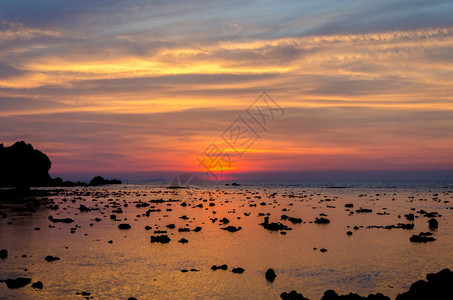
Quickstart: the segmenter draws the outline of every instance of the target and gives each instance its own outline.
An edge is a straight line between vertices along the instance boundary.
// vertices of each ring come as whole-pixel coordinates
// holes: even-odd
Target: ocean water
[[[429,273],[453,267],[453,184],[449,182],[335,182],[251,183],[238,186],[226,186],[222,184],[207,184],[186,189],[169,189],[164,185],[129,185],[89,188],[67,188],[52,191],[50,195],[33,200],[40,206],[1,200],[0,210],[7,218],[0,218],[0,249],[8,249],[8,258],[0,260],[0,279],[27,277],[43,283],[43,290],[32,289],[31,284],[19,289],[8,289],[4,283],[0,283],[0,299],[84,299],[80,292],[89,292],[92,299],[127,299],[133,297],[140,299],[279,299],[280,293],[295,290],[311,299],[320,299],[326,290],[333,289],[339,294],[358,293],[363,296],[379,292],[393,298]],[[265,216],[269,216],[269,222],[281,222],[292,229],[283,234],[279,231],[270,231],[261,226]],[[437,241],[426,243],[413,243],[408,240],[412,235],[428,231],[432,232]],[[430,230],[427,222],[429,218],[421,214],[420,210],[438,213],[439,229]],[[155,230],[163,231],[172,240],[166,244],[149,242]],[[374,227],[392,225],[399,223],[414,223],[414,229],[387,229]],[[263,275],[271,267],[278,274],[274,282],[268,282]],[[303,222],[297,225],[281,219],[281,215],[302,218]],[[56,218],[73,218],[75,223],[52,223],[48,216]],[[330,220],[330,224],[317,224],[312,222],[323,215]],[[220,229],[230,225],[242,228],[235,233]],[[211,270],[211,265],[228,265],[228,270]],[[58,256],[60,260],[48,262],[44,259],[47,255]],[[201,231],[178,232],[179,228],[194,229],[201,226]],[[241,275],[230,271],[237,266],[246,270]],[[407,221],[404,214],[415,213],[415,221]],[[117,229],[120,223],[131,224],[128,230]],[[81,204],[93,210],[84,213],[79,210]],[[225,226],[218,222],[225,217],[231,222]],[[367,213],[355,212],[361,208],[372,209]],[[181,238],[188,239],[188,243],[178,243]],[[167,224],[175,224],[175,229],[166,228]],[[117,215],[117,221],[110,218],[111,214]],[[353,204],[353,208],[346,208],[344,204]],[[136,207],[145,202],[150,206]],[[120,207],[123,213],[114,213]]]

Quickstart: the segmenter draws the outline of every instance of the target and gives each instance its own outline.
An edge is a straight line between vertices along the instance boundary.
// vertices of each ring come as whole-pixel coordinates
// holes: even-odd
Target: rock
[[[41,281],[38,281],[32,284],[32,288],[37,289],[42,289],[43,287],[43,285]]]
[[[265,277],[267,281],[273,282],[275,280],[276,276],[275,271],[272,269],[268,269],[265,274]]]
[[[223,217],[220,221],[219,219],[219,223],[223,223],[225,225],[229,223],[230,222],[229,219],[228,219],[224,217],[224,219]]]
[[[231,232],[236,232],[242,229],[242,227],[228,226],[224,228],[220,228],[220,229],[225,230]]]
[[[48,218],[51,222],[56,223],[73,223],[74,221],[73,219],[69,218],[63,218],[61,219],[57,218],[53,218],[53,216],[49,216]]]
[[[233,268],[232,271],[233,273],[242,274],[245,270],[243,268],[239,267],[237,268]]]
[[[309,300],[309,299],[304,297],[301,293],[297,293],[294,289],[293,291],[289,292],[290,293],[284,292],[280,295],[281,299],[286,300]]]
[[[327,252],[327,249],[323,248],[322,249],[321,247],[320,252]]]
[[[289,227],[279,222],[277,224],[276,222],[270,223],[267,221],[266,221],[268,217],[266,217],[264,222],[259,225],[263,226],[266,229],[271,231],[288,230],[292,230]]]
[[[360,208],[361,209],[357,209],[356,212],[359,213],[368,213],[372,212],[372,209]]]
[[[58,257],[56,257],[48,255],[48,256],[45,257],[45,260],[49,262],[56,261],[56,260],[60,260],[60,258]]]
[[[413,283],[408,291],[397,295],[396,300],[429,299],[447,299],[451,298],[452,293],[451,288],[453,281],[453,273],[448,269],[444,269],[439,272],[434,274],[427,274],[426,277],[427,281],[420,280]]]
[[[190,241],[186,240],[188,239],[182,238],[177,242],[182,243],[187,243]]]
[[[4,281],[9,289],[16,289],[24,287],[30,283],[32,279],[28,278],[24,278],[20,277],[16,279],[8,279],[4,280]]]
[[[145,230],[147,230],[147,231],[152,229],[152,227],[150,226],[145,226]]]
[[[315,218],[314,223],[319,224],[326,224],[330,223],[330,220],[322,217],[320,218]]]
[[[131,225],[124,223],[121,224],[120,225],[119,223],[118,228],[122,230],[126,230],[131,228]]]
[[[410,221],[414,221],[415,217],[413,213],[409,213],[411,214],[405,214],[405,218]]]
[[[288,219],[291,223],[295,224],[302,223],[302,219],[301,218],[289,217]]]
[[[347,295],[338,295],[335,291],[331,290],[327,290],[324,294],[321,300],[373,300],[390,300],[390,298],[380,293],[375,294],[371,294],[367,297],[363,297],[357,294],[351,293]]]
[[[352,231],[348,231],[345,233],[349,236],[351,236],[353,234]]]
[[[410,242],[421,243],[425,243],[437,240],[434,238],[430,236],[433,235],[429,232],[422,232],[418,235],[412,235],[410,238]]]
[[[228,268],[229,267],[225,264],[221,265],[218,265],[220,266],[214,265],[210,268],[215,271],[216,270],[220,269],[223,270],[227,270]]]
[[[20,141],[8,147],[4,147],[3,144],[0,144],[0,163],[1,167],[0,172],[0,186],[16,187],[17,189],[27,191],[32,186],[50,186],[52,181],[50,175],[48,173],[51,167],[51,162],[45,154],[38,150],[33,148],[33,146],[22,141]]]
[[[8,251],[6,249],[2,249],[1,251],[0,249],[0,259],[4,259],[8,257]]]
[[[151,243],[168,243],[172,240],[166,235],[162,235],[158,236],[151,236]]]
[[[352,203],[348,203],[343,206],[347,208],[352,208],[354,205]]]
[[[119,180],[115,179],[110,180],[104,179],[104,178],[100,176],[96,176],[90,181],[89,185],[92,186],[106,185],[113,184],[121,184],[123,183]]]
[[[79,208],[80,211],[83,212],[89,212],[93,209],[87,207],[84,205],[80,205]]]
[[[429,228],[432,229],[437,229],[438,227],[438,221],[434,218],[432,218],[428,220]]]

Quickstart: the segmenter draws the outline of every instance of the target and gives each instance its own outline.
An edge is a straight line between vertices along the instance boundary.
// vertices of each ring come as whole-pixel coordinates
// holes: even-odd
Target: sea
[[[357,293],[363,296],[380,292],[393,299],[408,289],[414,281],[426,279],[426,275],[453,266],[453,181],[351,181],[253,182],[234,184],[221,182],[182,186],[172,186],[162,183],[129,184],[93,187],[80,187],[39,189],[40,193],[20,199],[5,198],[0,201],[0,249],[7,249],[8,257],[0,260],[0,280],[30,277],[31,283],[22,288],[12,289],[0,282],[0,299],[280,299],[280,294],[294,290],[310,299],[321,299],[325,291],[334,290],[339,294]],[[411,236],[427,232],[435,240],[426,242],[411,242]],[[277,276],[273,282],[266,279],[265,272],[272,268]],[[438,228],[429,228],[429,219],[437,219]],[[166,243],[151,241],[163,236],[169,237]],[[36,281],[42,281],[43,289],[31,288]],[[121,223],[130,225],[130,229],[119,229]],[[281,230],[269,230],[275,222]],[[45,260],[49,256],[60,258],[53,261]],[[243,273],[232,272],[237,268],[243,268]],[[226,270],[212,267],[226,265]]]

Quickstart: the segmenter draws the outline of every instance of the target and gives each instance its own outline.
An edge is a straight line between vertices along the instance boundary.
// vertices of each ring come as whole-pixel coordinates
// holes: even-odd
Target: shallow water
[[[326,290],[333,289],[340,294],[352,292],[364,295],[380,292],[393,298],[399,293],[407,290],[414,281],[425,278],[425,274],[453,267],[453,204],[451,188],[439,186],[414,188],[376,187],[331,188],[292,186],[207,186],[197,189],[168,190],[163,186],[141,186],[125,185],[85,189],[68,188],[39,201],[47,204],[39,206],[34,214],[26,209],[22,211],[9,203],[1,203],[0,210],[8,216],[0,221],[0,249],[7,249],[9,257],[0,261],[0,279],[28,277],[34,282],[41,280],[44,286],[43,290],[34,290],[31,285],[15,290],[8,289],[4,283],[0,284],[0,299],[83,299],[77,292],[89,292],[94,299],[192,299],[278,299],[282,292],[296,290],[311,299],[320,299]],[[436,241],[424,244],[410,243],[410,236],[429,229],[426,217],[415,212],[421,210],[438,212],[439,229],[432,231]],[[260,224],[265,218],[258,213],[270,214],[270,222],[280,221],[292,228],[286,235],[264,229]],[[399,223],[411,223],[403,215],[413,212],[417,216],[414,230],[398,229],[365,228],[370,225],[395,225]],[[154,230],[166,230],[171,240],[169,244],[149,243]],[[219,228],[226,227],[210,219],[227,217],[231,222],[227,225],[242,226],[242,230],[232,233]],[[372,213],[356,213],[352,214],[343,206],[347,203],[354,203],[353,211],[361,207],[373,209]],[[277,277],[273,283],[266,282],[264,274],[269,267],[276,271]],[[51,215],[56,218],[74,218],[73,224],[53,223],[47,218]],[[135,207],[137,201],[146,202],[156,199],[175,200],[170,202],[150,203],[149,207]],[[302,225],[280,220],[282,214],[303,219]],[[116,214],[120,222],[109,219],[116,202],[124,212]],[[331,224],[316,224],[311,222],[323,212]],[[200,232],[178,232],[178,228],[192,228],[203,227]],[[228,271],[210,269],[214,265],[228,264]],[[80,204],[100,210],[79,212]],[[117,229],[119,223],[128,223],[133,227],[128,230]],[[58,261],[48,262],[43,259],[48,255],[60,257]],[[231,273],[233,267],[245,268],[244,274]],[[52,202],[60,206],[56,211],[45,207]],[[144,215],[153,206],[161,211]],[[190,241],[186,245],[176,242],[183,237]],[[184,273],[180,270],[192,268],[200,271]],[[165,228],[169,224],[176,224],[176,229]],[[353,231],[352,237],[345,234],[348,230]],[[327,252],[320,252],[319,248],[326,248]],[[353,226],[364,226],[354,231]],[[185,214],[189,220],[180,219]],[[180,206],[183,201],[190,205]],[[147,225],[153,229],[144,230]]]

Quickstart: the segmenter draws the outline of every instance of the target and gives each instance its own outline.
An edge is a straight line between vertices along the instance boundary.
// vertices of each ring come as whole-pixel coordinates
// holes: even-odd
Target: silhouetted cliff
[[[5,186],[21,188],[27,188],[31,186],[43,186],[50,185],[51,181],[51,178],[48,172],[51,166],[51,162],[45,154],[38,150],[33,148],[33,146],[22,141],[20,141],[9,147],[5,147],[0,143],[0,186]]]
[[[36,149],[30,144],[20,141],[9,147],[5,147],[0,143],[0,186],[5,187],[15,187],[20,190],[27,190],[33,186],[61,187],[84,186],[93,186],[113,184],[121,184],[121,181],[115,179],[109,180],[99,176],[94,177],[89,183],[65,181],[59,177],[52,179],[48,173],[51,166],[51,162],[47,155]]]

